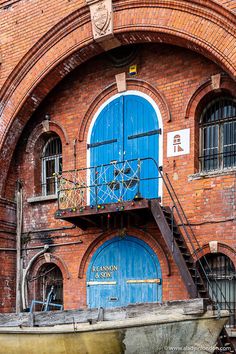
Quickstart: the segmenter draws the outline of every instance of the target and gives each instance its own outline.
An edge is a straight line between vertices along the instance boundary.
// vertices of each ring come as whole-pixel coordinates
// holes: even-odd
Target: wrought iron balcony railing
[[[98,207],[104,204],[113,203],[141,198],[151,199],[159,197],[159,179],[160,177],[157,162],[151,158],[141,158],[122,161],[112,161],[108,164],[86,168],[64,171],[59,175],[57,175],[58,183],[58,209],[61,210],[71,208],[78,209],[85,206]]]

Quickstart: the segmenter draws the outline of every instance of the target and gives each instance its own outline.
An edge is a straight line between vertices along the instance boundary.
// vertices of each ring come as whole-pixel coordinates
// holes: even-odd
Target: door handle
[[[129,284],[145,283],[154,283],[161,284],[161,279],[157,278],[159,279],[135,279],[127,280],[126,283]]]
[[[87,286],[102,285],[115,285],[118,283],[115,281],[88,281],[87,284]]]
[[[116,297],[111,297],[110,296],[109,301],[118,301],[118,298]]]

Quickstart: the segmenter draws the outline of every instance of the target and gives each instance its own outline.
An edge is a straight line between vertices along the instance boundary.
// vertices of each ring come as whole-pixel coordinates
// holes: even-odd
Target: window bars
[[[221,97],[209,103],[203,111],[200,120],[201,155],[199,158],[201,171],[206,171],[222,169],[236,166],[236,100],[231,98]]]
[[[62,169],[62,146],[61,141],[59,137],[51,137],[47,142],[44,147],[42,155],[42,196],[52,195],[56,195],[58,189],[57,184],[58,184],[57,175],[61,173]]]

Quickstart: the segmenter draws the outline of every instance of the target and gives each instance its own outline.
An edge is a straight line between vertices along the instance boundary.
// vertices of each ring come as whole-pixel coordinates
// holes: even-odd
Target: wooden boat
[[[5,354],[82,354],[131,354],[182,353],[213,353],[219,334],[228,319],[228,312],[212,310],[204,299],[196,299],[192,300],[167,302],[162,304],[155,303],[131,305],[121,308],[76,310],[12,314],[0,314],[0,353]]]

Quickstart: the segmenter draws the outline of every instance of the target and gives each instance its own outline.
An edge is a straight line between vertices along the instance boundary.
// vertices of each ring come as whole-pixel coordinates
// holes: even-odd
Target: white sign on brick
[[[184,130],[175,131],[167,133],[167,157],[178,156],[188,154],[190,153],[190,129],[182,129]]]

